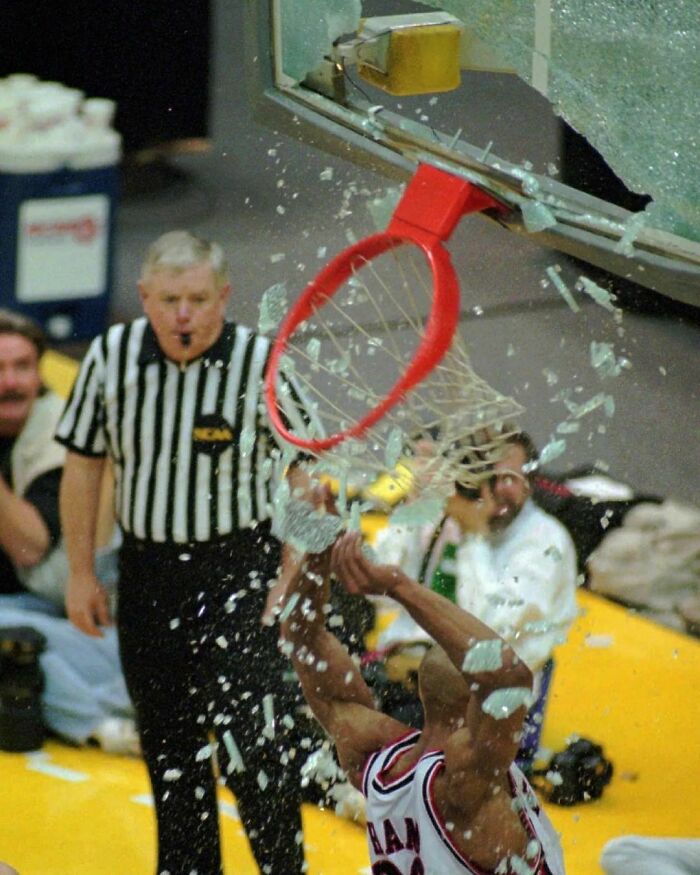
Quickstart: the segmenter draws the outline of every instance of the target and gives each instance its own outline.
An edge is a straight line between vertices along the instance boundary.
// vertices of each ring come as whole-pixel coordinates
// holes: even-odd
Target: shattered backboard
[[[682,301],[700,305],[700,178],[697,173],[700,120],[700,21],[695,0],[432,0],[422,3],[349,0],[250,0],[247,5],[247,59],[262,116],[280,129],[287,129],[320,147],[381,170],[392,179],[407,179],[421,161],[471,180],[509,206],[511,211],[498,221],[509,230]],[[517,77],[550,101],[551,111],[585,136],[629,189],[652,198],[645,211],[634,213],[558,181],[555,169],[541,174],[488,143],[469,143],[471,100],[460,67],[472,76],[497,72]],[[403,94],[418,94],[420,76],[425,72],[424,112],[407,111]],[[457,69],[447,69],[455,52]]]

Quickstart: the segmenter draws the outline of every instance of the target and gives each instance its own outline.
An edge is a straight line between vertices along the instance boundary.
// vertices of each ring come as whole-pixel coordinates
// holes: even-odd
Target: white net
[[[282,365],[312,405],[326,435],[344,432],[378,405],[408,367],[422,339],[433,298],[433,276],[423,252],[416,246],[406,244],[361,265],[343,286],[292,335]],[[422,498],[443,499],[453,492],[455,482],[477,489],[502,447],[509,425],[523,410],[514,400],[501,394],[476,374],[458,330],[449,350],[429,376],[401,398],[381,419],[356,438],[346,439],[317,457],[316,471],[338,479],[342,504],[347,493],[361,492],[381,477],[403,495],[409,481]]]

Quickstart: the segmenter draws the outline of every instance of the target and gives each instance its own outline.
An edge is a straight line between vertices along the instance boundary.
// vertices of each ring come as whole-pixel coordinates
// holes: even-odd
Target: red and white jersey
[[[428,752],[409,768],[389,780],[386,776],[400,757],[416,745],[421,732],[413,732],[369,756],[364,769],[362,788],[366,801],[367,831],[372,875],[489,875],[480,866],[464,857],[453,841],[435,804],[434,787],[436,777],[444,767],[444,752],[437,750]],[[506,868],[499,868],[499,875],[518,875],[528,871],[535,875],[564,875],[563,857],[557,833],[539,804],[529,783],[517,766],[512,765],[509,774],[514,810],[518,810],[524,827],[531,839],[523,858],[509,858]]]

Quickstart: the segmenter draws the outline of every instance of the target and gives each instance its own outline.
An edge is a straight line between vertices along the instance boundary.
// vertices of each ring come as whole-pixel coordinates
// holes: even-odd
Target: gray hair
[[[147,252],[142,266],[141,279],[145,279],[151,274],[161,270],[171,271],[177,273],[199,264],[206,263],[210,265],[221,286],[228,281],[228,265],[222,248],[219,244],[196,236],[189,231],[179,230],[165,233],[152,243]]]

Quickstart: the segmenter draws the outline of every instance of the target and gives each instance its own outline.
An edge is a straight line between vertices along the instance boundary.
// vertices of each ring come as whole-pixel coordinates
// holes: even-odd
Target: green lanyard
[[[449,542],[444,545],[440,559],[435,568],[429,585],[431,589],[456,604],[456,571],[455,566],[457,551],[457,545]],[[425,579],[427,572],[427,568],[438,540],[444,528],[447,517],[443,517],[432,536],[431,542],[424,556],[419,576],[419,583],[426,583]]]
[[[457,544],[447,542],[444,547],[440,561],[436,567],[432,577],[430,588],[434,591],[448,599],[456,604],[456,586],[457,582],[455,565],[457,550]]]

